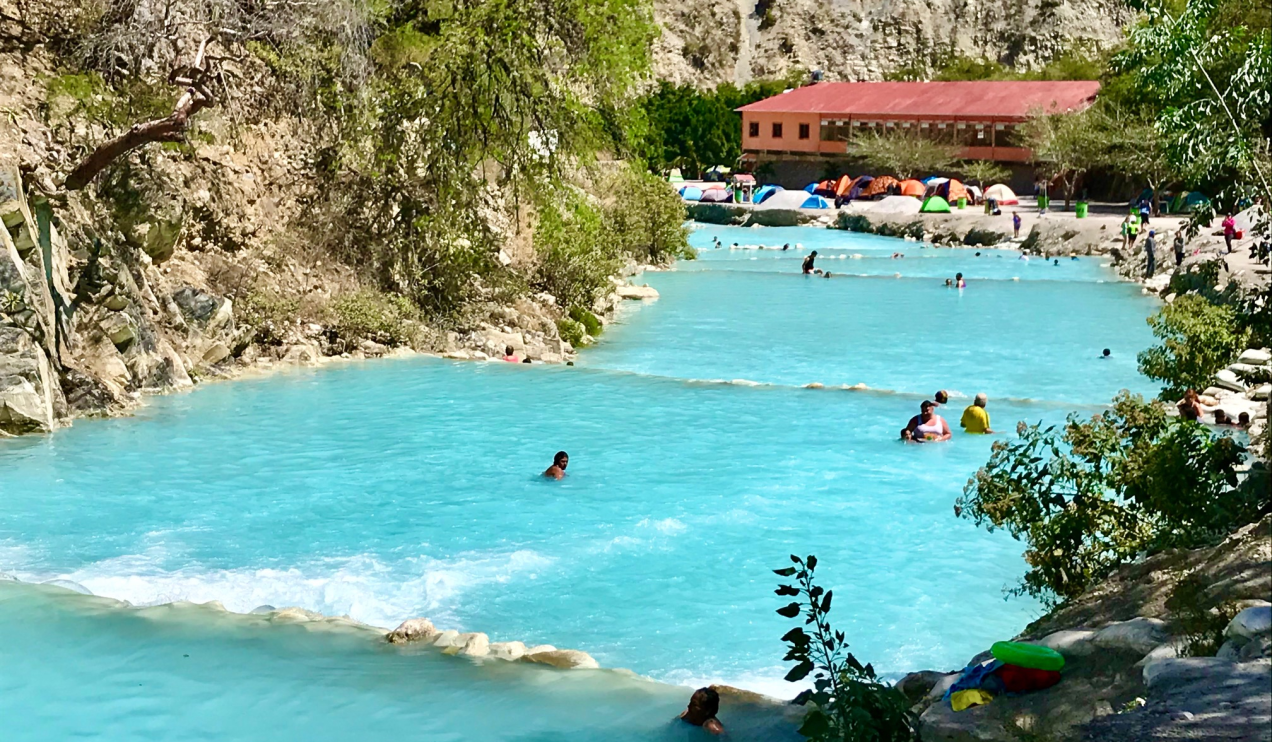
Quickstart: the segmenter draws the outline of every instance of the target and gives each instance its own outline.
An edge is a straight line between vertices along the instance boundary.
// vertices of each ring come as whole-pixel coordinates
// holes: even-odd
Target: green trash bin
[[[1045,209],[1049,208],[1049,197],[1045,195],[1039,195],[1037,199],[1037,204],[1039,209]]]
[[[957,208],[962,209],[966,208],[967,203],[967,199],[965,197],[957,198]]]
[[[1076,218],[1086,218],[1088,211],[1088,204],[1085,202],[1077,202],[1075,208]]]

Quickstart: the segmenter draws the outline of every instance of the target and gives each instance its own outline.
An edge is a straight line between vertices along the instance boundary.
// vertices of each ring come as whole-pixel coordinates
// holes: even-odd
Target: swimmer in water
[[[1059,264],[1058,258],[1053,260],[1053,265],[1056,266],[1060,265]]]
[[[939,390],[935,393],[934,398],[937,405],[943,405],[948,404],[949,399],[948,392],[944,390]]]
[[[953,287],[953,280],[951,279],[945,279],[944,285],[948,288]]]
[[[921,405],[921,411],[919,415],[914,416],[900,434],[901,440],[916,443],[948,441],[952,435],[948,425],[941,416],[936,414],[936,404],[931,401],[924,401]]]
[[[960,289],[966,288],[966,283],[961,272],[956,274],[956,287]]]
[[[711,688],[706,687],[698,689],[694,692],[685,711],[680,714],[678,718],[686,723],[703,728],[707,732],[714,735],[718,735],[724,732],[723,726],[717,717],[719,710],[719,693]]]
[[[815,271],[814,262],[818,254],[816,250],[814,250],[803,260],[802,267],[802,273],[807,274],[811,274]]]
[[[783,245],[782,250],[786,251],[790,249],[790,245],[791,244],[787,243]]]
[[[543,477],[560,480],[564,478],[569,461],[568,454],[564,451],[558,451],[553,458],[553,464],[543,472]]]
[[[1103,349],[1101,359],[1108,359],[1111,355],[1111,350],[1107,348]]]

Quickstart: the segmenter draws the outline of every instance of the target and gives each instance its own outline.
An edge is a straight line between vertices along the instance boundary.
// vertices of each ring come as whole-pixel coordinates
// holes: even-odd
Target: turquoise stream
[[[994,640],[1011,637],[1039,612],[1034,603],[1002,596],[1022,573],[1021,544],[953,517],[952,504],[994,439],[961,435],[942,445],[906,446],[896,433],[938,387],[956,394],[945,414],[953,428],[970,394],[987,392],[995,427],[1010,434],[1017,420],[1059,420],[1070,411],[1092,412],[1121,388],[1152,391],[1135,372],[1134,355],[1151,341],[1143,320],[1154,305],[1091,259],[1046,263],[992,250],[938,250],[900,241],[823,230],[709,228],[693,233],[703,258],[643,278],[662,292],[660,301],[627,312],[573,368],[415,359],[350,364],[223,384],[155,400],[131,419],[83,421],[55,435],[0,443],[0,569],[27,581],[67,580],[139,605],[218,600],[234,611],[291,605],[389,627],[408,617],[429,616],[440,626],[589,651],[606,667],[623,667],[672,683],[724,682],[787,696],[773,574],[791,552],[818,554],[820,580],[837,592],[832,616],[858,654],[886,673],[959,666]],[[663,739],[662,719],[681,701],[614,675],[596,688],[535,671],[474,669],[459,660],[389,659],[364,638],[319,643],[256,629],[212,627],[186,620],[162,631],[131,615],[87,615],[47,595],[7,586],[0,613],[6,637],[29,621],[64,623],[73,640],[6,641],[0,655],[9,683],[40,688],[76,662],[83,683],[132,656],[155,657],[143,681],[178,709],[196,692],[212,695],[197,713],[238,713],[246,726],[263,700],[251,689],[271,681],[309,693],[305,672],[287,666],[293,652],[343,678],[322,684],[306,722],[330,738],[398,679],[427,689],[445,677],[469,712],[427,715],[438,740],[470,723],[483,703],[508,703],[495,719],[526,718],[530,688],[547,683],[564,695],[544,704],[543,728],[572,729],[576,739],[615,739],[610,714],[640,738]],[[106,724],[160,728],[155,709],[108,684],[83,699]],[[163,653],[188,642],[222,656],[196,671]],[[413,729],[421,712],[395,701],[377,722],[382,730]],[[558,448],[571,453],[570,475],[558,484],[537,477]],[[799,257],[816,248],[832,279],[799,276]],[[710,248],[713,235],[728,243],[793,244],[791,251]],[[5,712],[48,698],[0,693]],[[941,285],[958,270],[969,280],[962,292]],[[577,710],[590,693],[604,715]],[[427,697],[427,707],[450,703],[446,694]],[[525,730],[506,739],[549,739]]]

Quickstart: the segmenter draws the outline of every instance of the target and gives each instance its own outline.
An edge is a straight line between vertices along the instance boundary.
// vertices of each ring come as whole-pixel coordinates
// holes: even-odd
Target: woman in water
[[[931,401],[924,401],[921,405],[921,414],[913,417],[900,435],[902,440],[917,443],[946,441],[950,439],[952,434],[946,420],[935,413],[936,404]]]
[[[966,288],[966,283],[961,272],[956,274],[955,283],[956,281],[956,287],[960,289]]]
[[[1204,413],[1198,393],[1194,389],[1189,389],[1177,406],[1180,414],[1184,419],[1196,421],[1200,419]]]

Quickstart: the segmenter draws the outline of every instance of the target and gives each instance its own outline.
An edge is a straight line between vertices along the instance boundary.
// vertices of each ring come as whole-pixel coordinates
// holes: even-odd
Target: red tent
[[[922,198],[926,191],[926,186],[920,181],[912,179],[899,182],[901,195],[912,196]]]

